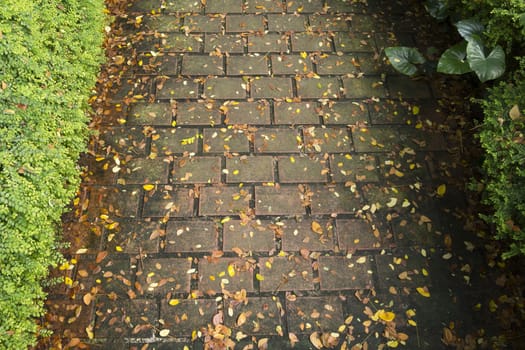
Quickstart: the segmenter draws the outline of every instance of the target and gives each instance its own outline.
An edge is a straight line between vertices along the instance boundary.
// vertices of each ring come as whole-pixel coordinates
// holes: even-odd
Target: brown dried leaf
[[[323,230],[322,226],[316,221],[313,221],[311,225],[311,227],[312,231],[320,235],[322,235],[324,231]]]
[[[309,339],[313,346],[317,349],[321,349],[323,348],[323,344],[320,338],[320,333],[318,332],[313,332],[315,333],[311,333]]]

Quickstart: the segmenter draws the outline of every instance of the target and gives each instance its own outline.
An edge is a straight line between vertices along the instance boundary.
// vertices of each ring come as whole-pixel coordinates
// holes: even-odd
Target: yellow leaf
[[[498,306],[494,300],[492,298],[489,302],[489,309],[491,312],[495,312],[497,310]]]
[[[420,111],[420,110],[419,106],[414,106],[413,105],[412,110],[413,115],[418,115]]]
[[[169,301],[169,305],[174,306],[178,305],[181,302],[177,299],[172,299]]]
[[[262,274],[257,273],[256,275],[256,279],[259,281],[263,281],[264,280],[264,276],[260,275]]]
[[[391,340],[387,342],[387,346],[391,348],[397,348],[399,344],[400,343],[396,340]]]
[[[64,283],[68,286],[72,286],[73,282],[73,280],[69,277],[66,276],[64,279]]]
[[[416,289],[419,294],[423,296],[428,298],[429,296],[430,298],[430,294],[427,287],[417,287]]]
[[[307,53],[303,51],[303,52],[300,53],[300,57],[304,59],[307,57]]]
[[[438,195],[439,196],[443,196],[446,192],[446,185],[444,184],[440,184],[442,185],[439,185],[436,191],[436,192]]]
[[[313,221],[311,225],[311,227],[312,231],[318,234],[323,234],[323,230],[321,226],[318,222],[314,221]]]
[[[222,224],[223,224],[231,220],[231,219],[230,217],[226,217],[224,218],[219,222]]]
[[[122,247],[117,245],[115,248],[116,251],[118,252],[122,252],[123,250],[123,248]]]
[[[243,325],[246,321],[247,320],[246,315],[243,311],[242,313],[240,313],[237,319],[236,324],[238,326],[239,326]]]
[[[408,321],[409,326],[410,325],[416,327],[417,325],[417,324],[414,320],[410,319]]]
[[[235,266],[232,264],[231,263],[228,267],[228,275],[231,277],[235,276]]]
[[[394,320],[395,316],[395,315],[393,312],[385,311],[382,309],[380,310],[378,310],[377,315],[381,320],[388,322]]]
[[[162,329],[161,331],[160,329],[159,335],[162,337],[167,337],[169,335],[170,331],[169,329]]]
[[[144,186],[143,184],[143,189],[146,191],[150,191],[154,189],[155,187],[155,185],[151,184],[145,184]]]

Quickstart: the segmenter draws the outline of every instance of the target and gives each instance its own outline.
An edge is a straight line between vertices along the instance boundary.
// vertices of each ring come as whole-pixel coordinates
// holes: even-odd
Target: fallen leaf
[[[159,331],[159,336],[163,337],[167,337],[169,335],[170,331],[169,329],[163,329]]]
[[[323,348],[323,344],[320,338],[320,333],[318,332],[313,332],[315,333],[311,333],[309,339],[313,346],[317,349],[321,349]]]
[[[417,287],[416,289],[419,294],[425,297],[429,298],[430,296],[430,292],[429,292],[427,287]]]
[[[380,319],[384,321],[389,322],[393,321],[395,317],[395,314],[392,312],[386,311],[382,309],[380,310],[378,310],[377,315]]]
[[[442,185],[439,185],[436,191],[436,192],[440,197],[444,196],[444,195],[446,192],[446,185],[444,184],[440,184]]]
[[[316,221],[313,221],[311,225],[311,227],[312,231],[318,234],[322,235],[323,233],[323,229],[321,225]]]
[[[246,323],[247,318],[245,313],[243,312],[241,312],[237,318],[236,325],[239,326],[244,325],[242,324]]]

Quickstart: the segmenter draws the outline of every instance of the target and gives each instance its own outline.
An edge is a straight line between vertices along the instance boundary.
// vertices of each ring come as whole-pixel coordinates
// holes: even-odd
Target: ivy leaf
[[[416,48],[404,47],[389,47],[385,49],[385,53],[393,67],[398,71],[403,74],[411,76],[417,73],[418,69],[416,64],[421,64],[425,63],[425,59],[422,55]]]
[[[482,83],[483,82],[499,78],[505,71],[505,53],[501,46],[497,45],[488,56],[485,56],[483,45],[476,41],[470,41],[467,46],[467,59],[471,68],[476,74]]]
[[[468,19],[459,21],[455,25],[459,33],[465,40],[469,42],[475,40],[476,40],[482,36],[485,29],[483,25],[478,21],[474,19]]]
[[[451,47],[444,52],[439,60],[437,67],[437,71],[441,73],[450,74],[462,74],[467,73],[472,71],[469,64],[466,60],[467,55],[466,51],[467,45],[467,41],[463,41]]]

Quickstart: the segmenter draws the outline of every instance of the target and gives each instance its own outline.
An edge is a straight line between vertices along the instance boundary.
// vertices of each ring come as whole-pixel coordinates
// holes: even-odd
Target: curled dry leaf
[[[322,226],[316,221],[313,221],[311,225],[311,227],[312,231],[320,235],[322,235],[324,231],[323,230]]]
[[[309,339],[313,346],[317,349],[321,349],[323,348],[323,344],[320,337],[320,333],[318,332],[313,332],[315,333],[311,333]]]
[[[258,340],[257,345],[259,350],[267,350],[268,348],[268,338],[263,338]]]
[[[236,324],[238,326],[240,326],[244,324],[245,323],[246,323],[247,318],[245,313],[243,312],[241,313],[240,313],[237,319]]]

